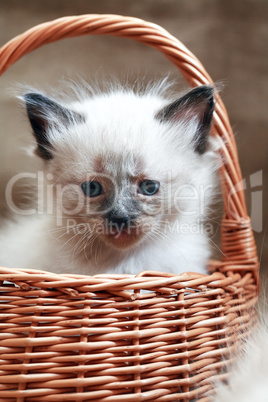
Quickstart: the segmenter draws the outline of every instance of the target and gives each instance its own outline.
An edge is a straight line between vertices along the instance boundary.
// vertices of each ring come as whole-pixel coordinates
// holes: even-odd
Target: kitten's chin
[[[143,236],[141,234],[137,234],[136,232],[127,231],[121,230],[123,231],[107,234],[103,236],[104,241],[115,248],[120,249],[126,249],[131,247],[139,242]]]

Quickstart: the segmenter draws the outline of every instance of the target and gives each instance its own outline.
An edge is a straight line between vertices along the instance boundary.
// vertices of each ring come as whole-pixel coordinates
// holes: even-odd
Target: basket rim
[[[193,272],[184,272],[180,274],[175,274],[158,271],[143,271],[136,275],[124,274],[99,274],[92,276],[67,273],[60,274],[36,269],[14,268],[10,268],[0,267],[0,283],[11,283],[16,285],[23,291],[29,291],[33,288],[38,288],[42,290],[55,289],[72,297],[76,297],[81,292],[118,291],[123,298],[134,300],[141,296],[134,293],[145,289],[153,291],[156,288],[164,294],[174,295],[178,290],[187,289],[198,289],[206,293],[209,290],[222,288],[232,294],[236,294],[237,290],[242,288],[247,281],[257,281],[250,271],[244,266],[244,276],[237,270],[228,270],[225,272],[216,271],[216,267],[220,266],[220,261],[214,261],[215,267],[215,271],[210,274],[204,274]]]

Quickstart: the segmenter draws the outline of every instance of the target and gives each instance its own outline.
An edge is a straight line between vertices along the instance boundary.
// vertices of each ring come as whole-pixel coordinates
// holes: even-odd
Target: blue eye
[[[149,180],[143,180],[139,185],[139,193],[140,193],[147,196],[151,196],[157,193],[159,189],[160,185],[161,184],[157,181]]]
[[[86,196],[91,197],[96,197],[102,194],[104,192],[100,183],[96,181],[89,181],[87,182],[83,182],[81,185],[82,190]]]

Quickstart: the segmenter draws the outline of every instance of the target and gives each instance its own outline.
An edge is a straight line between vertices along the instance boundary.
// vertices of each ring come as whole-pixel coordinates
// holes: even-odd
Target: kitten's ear
[[[37,151],[38,155],[47,160],[52,159],[52,146],[49,138],[48,129],[53,126],[59,128],[66,127],[75,122],[81,122],[82,118],[79,114],[68,109],[60,105],[56,102],[39,93],[28,93],[23,96],[23,100],[25,101],[28,117],[33,130],[33,133],[37,142]]]
[[[194,148],[197,153],[202,154],[206,151],[208,142],[208,136],[210,131],[215,102],[214,99],[214,88],[208,85],[204,85],[195,88],[171,104],[167,106],[158,113],[156,117],[162,121],[168,121],[176,123],[179,122],[190,123],[193,119],[197,119],[198,126],[197,130],[193,138]]]

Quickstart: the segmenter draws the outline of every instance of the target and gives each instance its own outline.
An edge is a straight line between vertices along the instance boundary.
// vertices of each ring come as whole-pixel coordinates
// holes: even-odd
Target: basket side
[[[35,26],[27,31],[11,40],[0,49],[0,74],[4,73],[9,67],[26,54],[46,44],[66,38],[85,35],[109,35],[133,39],[154,48],[164,54],[179,70],[188,83],[192,87],[205,84],[213,84],[213,81],[197,58],[178,40],[161,27],[151,23],[135,18],[112,15],[83,15],[61,18]],[[217,95],[217,102],[214,114],[214,133],[221,141],[221,153],[224,163],[220,169],[224,204],[224,217],[222,221],[222,243],[223,263],[220,270],[231,272],[236,271],[242,274],[251,270],[258,282],[258,262],[256,248],[250,221],[247,212],[242,181],[242,177],[238,159],[237,150],[233,134],[225,107],[219,95]]]

